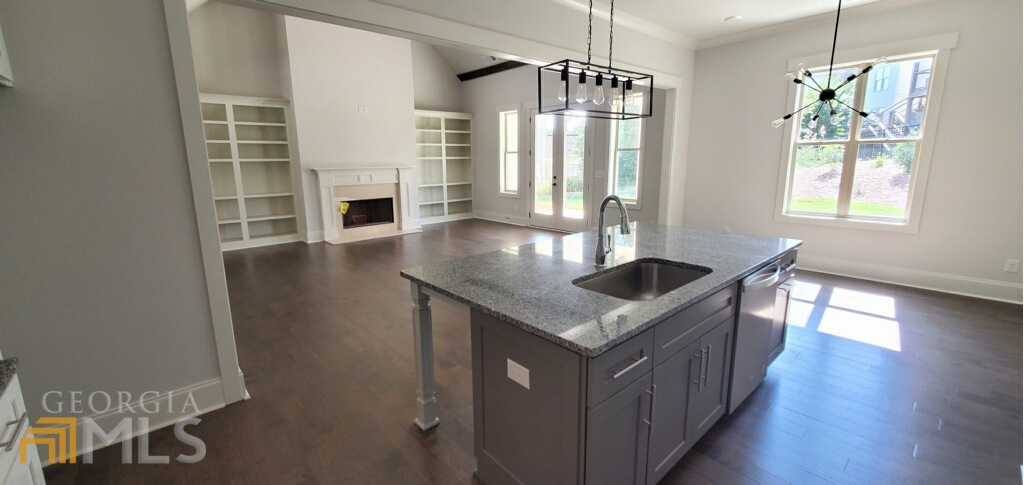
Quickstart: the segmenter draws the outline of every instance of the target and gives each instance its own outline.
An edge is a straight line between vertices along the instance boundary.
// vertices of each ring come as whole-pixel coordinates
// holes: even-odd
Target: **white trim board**
[[[175,390],[161,393],[157,396],[140,403],[135,395],[131,404],[125,411],[115,409],[105,413],[86,416],[78,419],[76,451],[78,456],[98,450],[103,447],[92,447],[88,449],[83,448],[84,436],[82,432],[85,417],[89,418],[105,432],[110,432],[125,418],[149,418],[149,428],[143,433],[136,427],[137,423],[133,421],[132,435],[128,438],[134,439],[142,434],[149,433],[173,425],[183,419],[198,416],[225,407],[223,385],[220,378],[214,378]],[[183,409],[190,392],[199,411],[181,414],[171,411]],[[150,413],[143,410],[142,406],[153,408],[159,407],[159,413]],[[43,467],[50,465],[47,454],[41,455]],[[167,409],[168,392],[171,396],[171,409]],[[111,446],[122,443],[122,438],[105,446]],[[138,458],[137,449],[133,449],[133,460]],[[242,371],[237,371],[240,379]]]
[[[798,261],[798,267],[812,271],[930,290],[1011,303],[1020,304],[1024,301],[1024,287],[1020,284],[905,268],[801,254]]]
[[[476,211],[472,214],[476,218],[489,221],[509,224],[521,226],[528,226],[529,222],[528,218],[524,217],[484,211]]]

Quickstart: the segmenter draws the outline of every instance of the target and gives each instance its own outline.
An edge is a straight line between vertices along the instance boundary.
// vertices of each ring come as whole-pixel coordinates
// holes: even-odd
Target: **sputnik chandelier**
[[[624,120],[651,117],[653,104],[653,76],[645,74],[612,67],[612,56],[614,25],[614,0],[611,1],[609,32],[609,44],[608,67],[592,64],[591,49],[593,18],[593,0],[589,1],[587,49],[587,62],[568,59],[538,67],[538,103],[541,114],[550,114]],[[553,84],[544,82],[545,72],[558,74],[557,94],[543,90],[554,88]],[[646,91],[641,104],[630,103],[635,89],[639,92]],[[593,95],[590,95],[588,84],[590,78],[594,79]],[[576,90],[570,90],[570,84],[575,80]],[[555,97],[559,105],[550,104]],[[610,90],[605,88],[606,80],[610,85]],[[570,93],[576,94],[570,98]]]
[[[852,74],[845,78],[836,80],[837,85],[833,88],[833,71],[842,0],[839,0],[833,43],[828,75],[823,81],[824,86],[815,79],[812,73],[801,64],[798,68],[796,74],[787,73],[786,77],[794,83],[801,85],[818,93],[817,98],[804,106],[772,122],[772,126],[776,128],[781,127],[787,120],[809,108],[816,106],[814,113],[806,126],[813,131],[820,125],[824,126],[825,121],[836,126],[839,122],[838,111],[844,107],[850,109],[852,113],[856,113],[868,120],[872,119],[869,113],[855,108],[839,98],[839,91],[861,76],[868,73],[877,66],[886,62],[886,58],[880,58],[862,69],[859,73]]]

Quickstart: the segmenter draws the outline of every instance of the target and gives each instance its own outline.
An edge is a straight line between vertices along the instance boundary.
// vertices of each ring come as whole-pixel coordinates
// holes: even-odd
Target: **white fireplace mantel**
[[[323,226],[324,241],[335,244],[374,237],[385,237],[421,231],[418,218],[414,216],[413,210],[418,207],[412,178],[414,167],[408,166],[381,166],[375,167],[341,168],[312,168],[316,175]],[[344,192],[345,186],[368,186],[370,185],[392,185],[396,195],[395,228],[385,231],[365,231],[361,228],[343,229],[337,216],[336,202],[339,192]],[[342,234],[347,231],[352,234]]]

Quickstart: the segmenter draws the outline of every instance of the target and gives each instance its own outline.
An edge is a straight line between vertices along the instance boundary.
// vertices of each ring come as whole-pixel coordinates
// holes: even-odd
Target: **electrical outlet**
[[[1015,259],[1007,259],[1004,265],[1004,271],[1010,273],[1015,273],[1019,271],[1020,261]]]
[[[358,106],[357,107],[357,112],[363,114],[368,114],[369,112],[369,106],[360,105]]]
[[[530,389],[530,382],[529,370],[521,365],[510,359],[507,359],[507,372],[508,378],[528,389]]]

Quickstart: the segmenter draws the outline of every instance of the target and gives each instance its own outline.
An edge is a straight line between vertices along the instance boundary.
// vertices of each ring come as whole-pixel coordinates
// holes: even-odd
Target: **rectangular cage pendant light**
[[[538,102],[541,114],[548,114],[622,120],[652,117],[653,107],[653,76],[617,68],[602,66],[568,59],[538,67]]]

